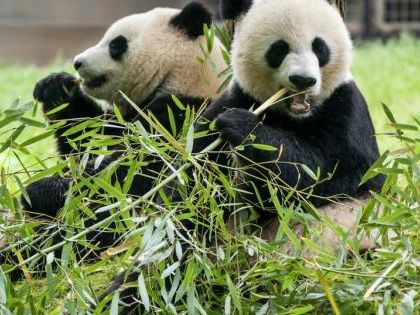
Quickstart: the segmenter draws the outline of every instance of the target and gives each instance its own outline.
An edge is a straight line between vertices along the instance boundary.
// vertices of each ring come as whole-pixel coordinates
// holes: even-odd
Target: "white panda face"
[[[177,94],[201,97],[215,97],[220,80],[215,72],[206,65],[199,64],[196,57],[201,54],[198,41],[203,44],[204,37],[190,39],[183,30],[178,29],[171,24],[172,19],[179,14],[181,10],[164,8],[157,8],[151,11],[123,18],[112,25],[98,44],[75,57],[74,66],[83,80],[82,87],[85,92],[92,96],[118,105],[121,111],[125,113],[124,102],[119,91],[123,92],[134,102],[139,103],[157,91],[164,90]],[[217,70],[222,71],[222,58],[213,53]],[[219,42],[215,40],[215,47],[214,51],[218,51]]]
[[[76,56],[74,60],[74,66],[80,76],[83,80],[82,87],[85,92],[97,98],[112,102],[119,100],[118,91],[123,85],[122,82],[129,71],[125,71],[128,63],[130,62],[131,53],[133,42],[135,42],[141,34],[143,26],[146,21],[145,16],[141,14],[127,17],[114,23],[108,30],[99,43]]]
[[[313,113],[313,109],[329,97],[336,87],[346,80],[349,76],[352,46],[349,34],[337,10],[324,0],[260,0],[253,5],[241,21],[233,42],[232,61],[235,78],[244,90],[261,102],[265,101],[280,89],[284,87],[290,89],[290,95],[305,91],[274,107],[296,118],[304,118],[309,116]]]

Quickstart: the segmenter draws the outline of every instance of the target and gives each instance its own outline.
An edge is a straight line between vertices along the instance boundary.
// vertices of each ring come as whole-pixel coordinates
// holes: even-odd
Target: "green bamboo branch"
[[[179,177],[182,172],[192,166],[192,162],[188,161],[165,179],[135,201],[124,208],[105,218],[71,237],[42,250],[23,261],[9,270],[8,272],[13,271],[19,267],[23,266],[38,258],[42,255],[46,255],[62,247],[68,243],[74,242],[101,227],[107,224],[122,214],[138,206],[143,202],[153,197],[158,191]],[[252,113],[258,115],[265,111],[266,109],[282,100],[287,93],[287,89],[281,89]],[[219,138],[202,150],[202,151],[195,155],[195,158],[200,159],[207,153],[212,151],[222,144],[222,140]],[[138,111],[141,116],[147,118],[146,114],[133,102],[124,94],[122,93],[123,97]],[[117,202],[109,206],[113,206],[117,207],[120,202]]]

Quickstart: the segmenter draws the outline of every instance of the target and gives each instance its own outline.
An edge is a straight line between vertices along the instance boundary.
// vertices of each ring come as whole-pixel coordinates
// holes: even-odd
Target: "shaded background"
[[[169,0],[65,0],[0,0],[0,60],[15,63],[34,63],[40,65],[46,64],[58,57],[65,58],[71,58],[81,51],[97,42],[102,36],[107,27],[114,21],[124,16],[149,10],[158,6],[179,7],[183,5],[185,1]]]
[[[107,27],[117,19],[130,14],[147,11],[157,6],[182,7],[189,0],[52,0],[0,0],[0,60],[7,63],[33,63],[39,65],[45,65],[58,58],[71,58],[77,54],[98,41]],[[347,20],[350,29],[355,37],[361,37],[388,36],[404,30],[420,32],[420,0],[348,0]],[[202,0],[215,14],[218,0]]]

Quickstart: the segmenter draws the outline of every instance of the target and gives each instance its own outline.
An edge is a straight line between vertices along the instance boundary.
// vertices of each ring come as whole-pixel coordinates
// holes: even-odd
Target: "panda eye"
[[[290,50],[288,43],[283,40],[278,40],[271,45],[265,56],[266,60],[268,64],[271,68],[276,68],[280,67],[280,66],[287,55],[289,54]]]
[[[120,60],[128,48],[128,39],[121,35],[112,40],[109,44],[109,52],[111,57],[116,60]]]
[[[329,63],[330,59],[330,50],[328,46],[324,40],[318,37],[313,40],[312,44],[312,48],[319,61],[320,68],[321,67],[323,67]]]

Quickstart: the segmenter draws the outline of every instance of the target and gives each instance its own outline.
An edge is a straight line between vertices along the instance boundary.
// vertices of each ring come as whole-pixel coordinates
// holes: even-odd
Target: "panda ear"
[[[197,2],[191,2],[183,8],[181,12],[175,16],[170,20],[170,25],[180,30],[184,31],[189,38],[193,40],[200,36],[204,35],[203,26],[205,24],[210,25],[212,22],[212,18],[211,14],[201,3]]]
[[[253,2],[253,0],[221,0],[220,7],[221,14],[224,20],[234,20],[238,19],[241,15],[245,14],[250,8]]]

